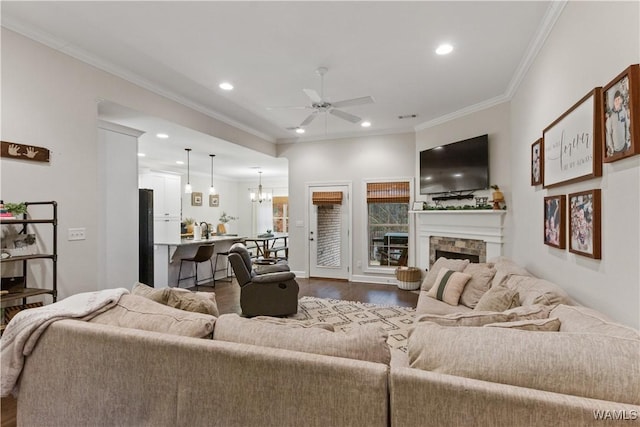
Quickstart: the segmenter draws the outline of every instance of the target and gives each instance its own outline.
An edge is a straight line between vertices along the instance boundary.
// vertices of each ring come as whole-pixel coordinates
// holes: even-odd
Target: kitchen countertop
[[[237,235],[218,235],[210,237],[209,239],[194,240],[191,238],[181,238],[180,241],[164,242],[154,242],[154,245],[177,246],[184,246],[198,244],[203,244],[219,242],[228,241],[238,241],[243,239],[246,237],[241,237]]]

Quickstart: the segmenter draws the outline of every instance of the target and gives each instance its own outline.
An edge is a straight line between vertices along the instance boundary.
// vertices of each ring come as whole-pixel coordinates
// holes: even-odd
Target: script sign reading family
[[[601,88],[596,88],[587,95],[544,130],[543,135],[544,158],[543,179],[543,184],[545,188],[551,187],[592,178],[602,174],[601,151],[601,126],[602,92]]]

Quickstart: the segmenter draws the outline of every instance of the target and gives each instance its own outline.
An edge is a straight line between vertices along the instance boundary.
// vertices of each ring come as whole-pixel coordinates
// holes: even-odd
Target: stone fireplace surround
[[[415,226],[416,234],[416,262],[418,267],[424,270],[429,268],[435,261],[435,250],[439,245],[441,250],[458,253],[465,253],[478,256],[480,263],[503,254],[503,241],[504,237],[503,224],[506,211],[492,210],[483,211],[473,210],[471,211],[413,211],[416,216]]]

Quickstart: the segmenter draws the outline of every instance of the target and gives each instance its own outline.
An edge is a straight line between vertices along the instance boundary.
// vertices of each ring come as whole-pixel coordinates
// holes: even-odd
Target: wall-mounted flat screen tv
[[[489,188],[489,163],[488,134],[480,136],[425,150],[420,152],[420,195],[432,194],[471,191]]]

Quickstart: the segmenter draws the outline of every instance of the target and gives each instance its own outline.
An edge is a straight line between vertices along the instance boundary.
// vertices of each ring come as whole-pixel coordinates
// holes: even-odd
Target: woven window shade
[[[314,205],[325,205],[330,204],[332,205],[341,204],[343,192],[337,191],[339,192],[313,192],[312,197],[312,201]]]
[[[410,183],[407,181],[403,182],[391,182],[369,183],[367,185],[367,203],[409,203],[410,199]]]
[[[273,205],[282,204],[288,204],[288,197],[286,196],[274,196],[272,200]]]

